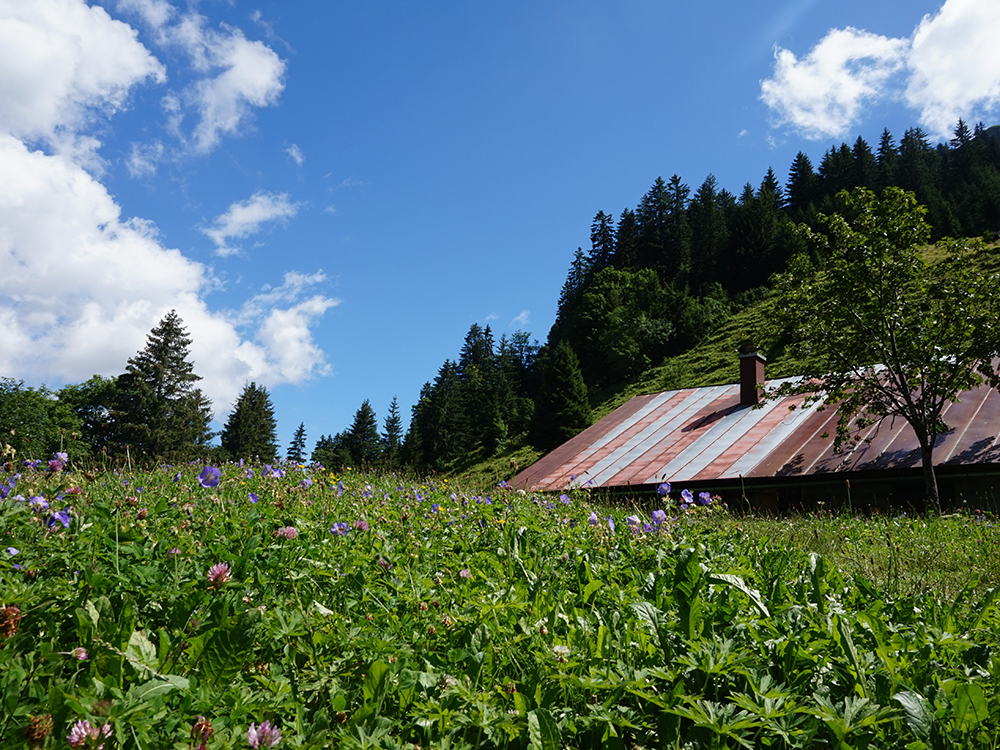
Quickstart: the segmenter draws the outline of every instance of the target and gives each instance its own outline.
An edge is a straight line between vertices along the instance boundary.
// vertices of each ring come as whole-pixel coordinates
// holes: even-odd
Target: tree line
[[[617,217],[599,210],[590,227],[590,248],[576,250],[559,294],[556,318],[542,347],[523,330],[497,339],[489,326],[471,325],[456,359],[447,359],[421,390],[406,430],[395,398],[381,426],[369,401],[364,401],[347,429],[320,436],[307,456],[305,424],[297,428],[285,458],[296,462],[314,461],[332,469],[347,466],[444,471],[457,469],[526,442],[547,451],[588,426],[592,407],[650,367],[691,348],[735,312],[763,296],[773,275],[785,270],[791,257],[816,252],[796,229],[797,224],[816,225],[817,217],[837,211],[837,193],[859,187],[878,192],[889,186],[911,191],[926,208],[932,240],[946,236],[995,236],[1000,228],[1000,126],[970,128],[960,119],[949,142],[933,146],[920,128],[907,129],[898,143],[886,129],[874,151],[863,139],[828,149],[816,168],[802,151],[792,161],[784,187],[770,168],[756,187],[748,182],[738,195],[721,188],[712,174],[694,191],[676,175],[657,179],[635,207],[623,209]],[[190,340],[173,310],[151,331],[145,349],[129,360],[124,373],[114,378],[97,377],[55,391],[0,377],[0,441],[26,457],[71,449],[77,457],[173,462],[199,456],[277,458],[276,421],[267,389],[247,383],[220,435],[211,433],[211,407],[186,356]]]

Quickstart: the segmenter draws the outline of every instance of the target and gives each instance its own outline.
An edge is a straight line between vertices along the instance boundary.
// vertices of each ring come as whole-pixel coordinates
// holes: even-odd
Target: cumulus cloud
[[[285,63],[270,47],[259,41],[247,39],[242,30],[224,25],[217,29],[209,28],[207,19],[195,11],[181,13],[168,3],[161,0],[122,0],[120,6],[136,15],[150,27],[157,45],[181,50],[189,59],[195,78],[180,89],[166,94],[163,100],[168,129],[188,148],[197,153],[208,153],[217,146],[222,136],[240,133],[251,121],[253,109],[276,104],[284,87]],[[189,118],[196,121],[189,128],[184,124]]]
[[[300,205],[291,202],[286,193],[277,194],[259,191],[246,201],[233,203],[226,212],[216,218],[211,227],[201,230],[216,243],[218,256],[227,256],[239,253],[239,248],[231,246],[230,239],[242,239],[258,232],[264,224],[275,222],[283,222],[295,216]]]
[[[126,106],[130,90],[137,84],[148,79],[161,82],[167,78],[164,67],[137,39],[135,31],[126,24],[111,18],[104,9],[75,0],[49,0],[45,2],[21,2],[17,0],[0,0],[0,131],[27,142],[36,143],[70,156],[79,162],[90,162],[98,142],[78,131],[97,117],[105,117]]]
[[[904,65],[907,43],[903,40],[889,38],[850,28],[830,31],[805,58],[799,60],[791,51],[779,48],[775,50],[776,63],[774,76],[762,83],[762,99],[776,114],[780,123],[789,123],[809,138],[821,138],[842,135],[858,121],[864,102],[884,97],[891,76]]]
[[[808,138],[841,137],[864,117],[866,105],[874,102],[902,100],[918,113],[919,122],[935,137],[946,138],[959,118],[975,122],[1000,109],[1000,48],[995,41],[1000,35],[1000,4],[978,0],[947,0],[936,14],[923,17],[910,39],[890,38],[852,28],[831,30],[802,60],[786,49],[776,48],[774,75],[761,83],[761,100],[772,110],[777,125],[788,125]]]
[[[326,373],[330,369],[311,332],[318,319],[339,301],[322,293],[323,274],[289,273],[280,287],[264,289],[235,311],[211,311],[204,298],[218,284],[210,269],[168,246],[150,221],[122,216],[121,208],[88,165],[87,150],[94,153],[100,142],[87,130],[101,114],[100,128],[110,127],[110,115],[126,106],[133,88],[145,82],[162,82],[166,71],[140,42],[134,29],[82,0],[34,0],[30,3],[0,0],[0,175],[0,263],[4,282],[0,289],[0,374],[53,385],[122,372],[128,358],[144,347],[146,335],[169,310],[176,309],[192,337],[191,354],[204,389],[220,411],[228,408],[248,378],[272,386]],[[212,229],[223,242],[248,235],[265,223],[291,217],[297,208],[283,195],[259,193],[221,215]],[[156,143],[133,147],[127,166],[136,174],[149,173],[163,153]],[[154,0],[131,0],[131,6],[159,25],[172,23],[177,14],[170,5]],[[226,29],[231,57],[216,58],[205,52],[207,68],[256,52],[239,33]],[[225,117],[203,131],[217,135],[228,132]],[[255,86],[226,79],[230,91],[251,91]],[[244,69],[235,64],[224,70]]]
[[[905,95],[908,103],[920,112],[921,123],[934,135],[945,136],[951,132],[959,117],[971,122],[983,119],[1000,108],[1000,25],[1000,3],[975,0],[948,0],[936,15],[925,17],[915,31],[908,60],[911,75]]]

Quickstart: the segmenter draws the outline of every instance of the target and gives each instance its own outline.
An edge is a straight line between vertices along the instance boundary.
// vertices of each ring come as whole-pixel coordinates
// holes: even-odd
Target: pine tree
[[[381,445],[383,462],[388,469],[393,470],[400,466],[402,435],[402,429],[401,418],[397,398],[394,397],[389,407],[388,413],[383,424],[383,431],[381,437]]]
[[[166,461],[189,459],[205,452],[213,435],[209,428],[212,417],[209,401],[194,384],[202,378],[193,372],[193,364],[187,360],[190,340],[176,311],[171,310],[148,335],[146,347],[128,361],[125,374],[118,376],[116,402],[111,411],[115,441],[122,454],[128,446],[133,457]]]
[[[554,448],[579,433],[590,424],[590,409],[587,391],[577,356],[567,342],[560,342],[547,354],[543,365],[542,384],[536,409],[533,441],[537,447],[545,450]]]
[[[370,401],[366,399],[356,413],[353,422],[346,435],[346,446],[353,464],[357,466],[372,467],[378,462],[381,456],[381,447],[375,412],[371,406]]]
[[[258,458],[264,461],[274,461],[278,456],[277,425],[268,390],[252,382],[245,386],[233,409],[221,434],[221,445],[232,459],[243,459]]]
[[[303,423],[300,423],[294,434],[286,455],[286,459],[291,462],[298,464],[304,463],[305,458],[304,454],[306,443],[306,431]]]

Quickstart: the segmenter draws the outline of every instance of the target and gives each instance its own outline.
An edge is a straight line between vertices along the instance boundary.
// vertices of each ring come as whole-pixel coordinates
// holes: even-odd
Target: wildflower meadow
[[[79,471],[63,454],[44,464],[10,466],[0,477],[0,748],[532,748],[955,748],[1000,746],[998,592],[971,569],[958,589],[889,587],[873,575],[796,544],[752,533],[750,520],[730,516],[722,498],[661,485],[660,495],[612,506],[582,490],[545,496],[515,492],[503,484],[485,491],[348,471],[336,476],[318,466],[200,463],[148,471]],[[993,524],[979,517],[972,533],[993,539]],[[861,537],[854,521],[842,527]]]

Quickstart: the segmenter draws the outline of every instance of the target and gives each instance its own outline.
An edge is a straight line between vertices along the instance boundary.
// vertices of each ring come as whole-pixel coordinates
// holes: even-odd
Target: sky
[[[324,2],[113,0],[0,0],[0,375],[51,388],[121,373],[159,320],[174,308],[189,331],[191,359],[221,427],[245,383],[254,382],[270,391],[282,452],[303,422],[310,450],[319,436],[345,430],[366,398],[382,421],[394,396],[406,421],[422,387],[448,358],[456,359],[471,324],[489,325],[496,338],[522,329],[544,343],[575,248],[589,249],[590,224],[599,210],[614,215],[636,206],[657,177],[676,174],[695,191],[709,174],[733,194],[773,169],[782,184],[799,150],[817,165],[828,148],[863,137],[874,149],[886,127],[898,141],[906,129],[921,126],[933,140],[948,140],[957,120],[1000,124],[1000,2],[996,0],[777,0],[682,3],[665,0],[509,0],[503,3]]]

